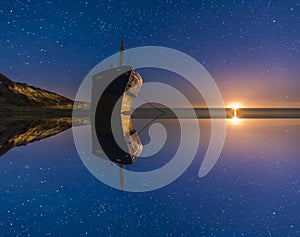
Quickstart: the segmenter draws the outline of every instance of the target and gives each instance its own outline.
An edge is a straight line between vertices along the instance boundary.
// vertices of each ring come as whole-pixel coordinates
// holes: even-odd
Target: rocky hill
[[[15,82],[11,80],[2,74],[0,72],[0,109],[9,110],[7,111],[14,110],[18,110],[18,108],[26,109],[35,108],[40,108],[63,109],[72,109],[73,105],[73,101],[65,97],[49,91],[38,88],[22,83]]]

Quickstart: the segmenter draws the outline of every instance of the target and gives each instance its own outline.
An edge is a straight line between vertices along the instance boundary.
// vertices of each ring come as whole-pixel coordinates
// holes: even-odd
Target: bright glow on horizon
[[[229,119],[230,123],[234,125],[239,125],[241,123],[241,119],[238,116],[238,109],[242,107],[241,104],[235,102],[235,103],[230,104],[228,107],[233,109],[233,117]]]
[[[239,110],[237,109],[244,107],[239,103],[236,102],[232,103],[227,107],[231,108],[236,111],[237,110]]]

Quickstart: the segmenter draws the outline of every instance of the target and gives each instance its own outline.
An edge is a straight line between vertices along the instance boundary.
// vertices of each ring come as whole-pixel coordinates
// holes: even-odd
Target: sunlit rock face
[[[138,135],[138,134],[133,127],[130,117],[130,110],[134,99],[137,94],[142,83],[142,79],[138,72],[131,67],[126,66],[108,70],[99,73],[93,76],[92,110],[95,110],[95,115],[92,123],[93,129],[92,133],[93,139],[93,153],[103,158],[107,158],[112,161],[121,164],[131,164],[142,153],[142,144]],[[106,79],[108,83],[108,87],[103,88]]]
[[[72,109],[73,101],[65,97],[52,92],[48,91],[28,85],[24,83],[20,83],[14,82],[2,74],[0,72],[0,109],[9,111],[13,110],[24,109],[30,107],[54,108],[59,109]]]

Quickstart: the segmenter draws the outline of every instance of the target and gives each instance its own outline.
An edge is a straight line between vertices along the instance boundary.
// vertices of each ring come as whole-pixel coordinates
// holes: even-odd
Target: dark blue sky
[[[294,1],[195,1],[77,1],[18,1],[0,1],[0,22],[1,26],[0,39],[0,71],[15,80],[24,82],[55,91],[73,98],[80,83],[89,70],[106,57],[118,51],[120,40],[124,39],[126,48],[147,45],[155,45],[175,48],[188,54],[200,61],[208,70],[219,84],[222,91],[223,84],[237,79],[241,81],[252,75],[252,79],[262,79],[271,83],[275,80],[275,84],[287,84],[286,89],[299,87],[299,63],[300,59],[299,46],[300,4]],[[291,95],[300,91],[290,91]]]
[[[299,149],[299,120],[247,120],[238,125],[229,125],[225,145],[219,161],[209,175],[202,179],[197,176],[208,142],[202,139],[197,156],[189,169],[173,183],[159,190],[146,193],[123,193],[105,185],[90,174],[80,159],[73,143],[71,131],[22,147],[11,150],[0,159],[0,236],[50,235],[57,236],[151,236],[156,235],[169,236],[296,236],[300,234]],[[205,66],[217,82],[226,103],[236,99],[256,106],[275,105],[300,107],[300,31],[300,4],[295,1],[180,1],[20,1],[4,1],[0,2],[0,72],[12,79],[54,91],[73,98],[81,82],[90,69],[103,59],[118,51],[120,40],[124,40],[126,48],[148,45],[171,47],[184,52],[195,58]],[[135,164],[147,167],[153,160],[138,159]],[[168,160],[168,156],[156,158],[154,165],[160,165],[161,158]],[[209,127],[204,122],[201,136]],[[146,81],[152,79],[148,76],[143,77]],[[167,147],[171,152],[174,147]]]

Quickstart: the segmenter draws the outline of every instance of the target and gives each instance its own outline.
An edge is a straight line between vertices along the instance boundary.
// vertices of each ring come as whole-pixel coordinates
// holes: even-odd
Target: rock
[[[70,99],[55,93],[28,85],[24,83],[15,82],[11,80],[2,74],[0,72],[0,110],[14,110],[25,109],[29,107],[40,108],[70,109],[72,109],[74,102]]]

